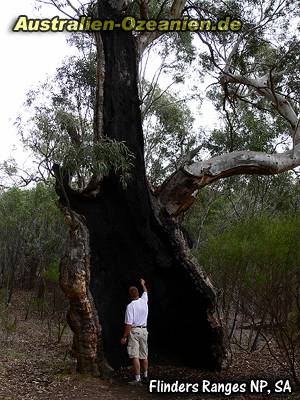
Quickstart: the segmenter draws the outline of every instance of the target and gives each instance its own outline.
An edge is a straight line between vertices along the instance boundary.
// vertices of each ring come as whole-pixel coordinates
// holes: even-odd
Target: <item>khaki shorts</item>
[[[146,328],[132,328],[129,334],[128,341],[127,351],[128,351],[129,358],[135,358],[144,359],[148,358],[148,347],[147,342],[148,336],[148,332]]]

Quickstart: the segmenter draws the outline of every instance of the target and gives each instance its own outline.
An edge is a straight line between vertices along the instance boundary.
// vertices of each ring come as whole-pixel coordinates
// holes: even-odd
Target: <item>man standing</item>
[[[141,383],[140,366],[140,359],[143,369],[143,376],[144,380],[148,381],[148,346],[147,342],[148,334],[147,328],[148,306],[148,294],[144,279],[139,279],[144,293],[139,298],[139,292],[137,288],[133,286],[129,288],[129,293],[132,300],[127,307],[125,317],[125,326],[123,338],[121,339],[121,343],[125,345],[127,342],[127,349],[129,357],[132,361],[133,368],[136,380],[131,383]]]

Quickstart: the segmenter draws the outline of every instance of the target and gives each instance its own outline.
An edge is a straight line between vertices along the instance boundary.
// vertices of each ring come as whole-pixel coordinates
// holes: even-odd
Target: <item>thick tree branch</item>
[[[171,8],[171,13],[170,11],[171,18],[177,18],[179,17],[181,13],[184,8],[184,7],[187,2],[187,0],[174,0],[174,1]]]
[[[149,32],[145,31],[140,34],[136,39],[136,45],[138,58],[142,58],[141,57],[144,51],[151,43],[157,39],[162,35],[162,32],[158,31]],[[171,7],[170,11],[170,15],[169,18],[174,19],[176,19],[180,17],[183,10],[187,1],[188,0],[174,0]],[[166,2],[164,2],[157,18],[159,18],[160,15]]]
[[[199,152],[203,146],[201,145],[199,145],[191,150],[186,154],[179,159],[178,164],[180,166],[184,166],[190,164],[193,159]]]
[[[193,203],[195,191],[211,183],[220,179],[235,175],[247,174],[270,175],[281,173],[292,169],[300,165],[300,145],[297,145],[293,150],[280,154],[269,154],[261,152],[247,151],[237,151],[225,154],[203,161],[194,163],[190,166],[184,167],[175,172],[171,177],[164,182],[159,191],[158,195],[158,199],[162,207],[164,207],[170,215],[177,216],[188,208]]]
[[[107,3],[109,3],[111,7],[115,9],[120,11],[126,8],[129,4],[133,2],[133,0],[107,0]]]

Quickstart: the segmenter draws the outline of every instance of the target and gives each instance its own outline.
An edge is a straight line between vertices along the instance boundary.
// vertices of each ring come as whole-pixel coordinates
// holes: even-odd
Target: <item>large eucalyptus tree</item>
[[[143,276],[150,289],[150,316],[149,323],[151,355],[184,362],[188,365],[216,370],[221,368],[224,352],[221,326],[215,314],[216,292],[210,280],[191,256],[180,225],[184,212],[192,205],[197,191],[215,181],[237,174],[277,174],[300,166],[300,130],[298,112],[298,97],[295,72],[299,67],[298,40],[296,36],[283,36],[280,23],[288,30],[287,17],[296,14],[298,2],[279,0],[275,1],[237,1],[219,2],[184,0],[163,1],[155,0],[126,1],[122,0],[99,0],[86,6],[79,2],[49,0],[53,5],[69,15],[91,14],[96,17],[119,19],[130,14],[147,17],[177,18],[182,16],[218,18],[228,14],[243,20],[243,28],[239,33],[219,32],[202,32],[197,34],[201,44],[202,58],[199,62],[199,68],[206,68],[215,78],[215,94],[221,102],[229,136],[245,134],[237,124],[236,106],[242,102],[248,106],[250,115],[260,115],[266,124],[279,126],[283,129],[268,139],[272,142],[278,137],[290,135],[290,149],[279,153],[274,150],[270,153],[232,147],[230,151],[199,162],[192,161],[200,147],[189,152],[175,171],[155,190],[148,185],[145,172],[144,144],[138,88],[137,65],[147,47],[159,39],[161,32],[102,31],[94,33],[97,50],[97,67],[93,133],[89,143],[94,150],[94,161],[102,163],[100,150],[104,143],[114,145],[124,141],[131,155],[130,177],[125,184],[120,179],[121,164],[104,175],[95,168],[88,183],[76,190],[72,184],[72,175],[63,163],[54,165],[57,191],[69,230],[69,239],[66,254],[61,263],[61,285],[70,301],[68,320],[74,334],[74,348],[80,372],[103,373],[109,364],[117,369],[125,359],[124,349],[119,345],[128,286],[135,283]],[[69,128],[71,141],[75,147],[82,148],[82,137]],[[285,61],[290,58],[295,66],[287,70]]]

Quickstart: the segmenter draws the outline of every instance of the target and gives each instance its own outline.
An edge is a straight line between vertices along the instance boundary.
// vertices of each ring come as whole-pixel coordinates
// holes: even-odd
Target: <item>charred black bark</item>
[[[104,101],[103,108],[104,135],[117,140],[124,141],[135,157],[131,179],[125,191],[120,182],[119,178],[114,172],[102,180],[99,193],[93,198],[72,191],[66,183],[66,178],[63,186],[58,186],[61,204],[84,216],[90,237],[91,260],[90,265],[91,280],[89,288],[93,298],[102,330],[101,334],[105,356],[110,365],[116,369],[128,362],[125,348],[119,343],[122,335],[125,308],[128,301],[128,286],[137,285],[139,278],[144,277],[149,288],[149,333],[150,357],[185,363],[187,365],[213,370],[220,370],[223,357],[222,332],[214,317],[215,305],[215,293],[209,281],[188,254],[188,250],[180,227],[167,213],[160,209],[157,201],[149,192],[145,175],[143,136],[137,84],[136,53],[134,39],[131,32],[119,31],[101,32],[105,61]],[[100,17],[117,18],[113,9],[102,4],[99,8]]]

